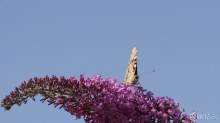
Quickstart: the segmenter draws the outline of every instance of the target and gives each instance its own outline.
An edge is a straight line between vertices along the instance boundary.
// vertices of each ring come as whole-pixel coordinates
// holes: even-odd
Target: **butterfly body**
[[[134,85],[138,83],[139,75],[138,77],[137,66],[137,49],[138,48],[134,47],[131,53],[130,61],[129,62],[125,75],[124,81],[125,83],[130,85]]]

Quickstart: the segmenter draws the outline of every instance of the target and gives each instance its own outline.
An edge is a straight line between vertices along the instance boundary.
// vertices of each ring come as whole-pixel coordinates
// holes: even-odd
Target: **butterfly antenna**
[[[156,71],[154,70],[151,71],[146,73],[141,74],[141,75],[146,74],[148,74]]]

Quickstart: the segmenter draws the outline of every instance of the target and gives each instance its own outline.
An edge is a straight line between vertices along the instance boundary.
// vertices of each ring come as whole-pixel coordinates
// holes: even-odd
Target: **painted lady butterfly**
[[[138,81],[139,77],[137,71],[137,49],[138,48],[134,47],[131,53],[130,61],[129,62],[126,72],[125,76],[124,81],[126,84],[133,85],[138,84]]]

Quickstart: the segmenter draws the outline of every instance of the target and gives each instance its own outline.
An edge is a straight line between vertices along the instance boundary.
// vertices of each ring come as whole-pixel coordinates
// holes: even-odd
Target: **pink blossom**
[[[44,98],[40,100],[43,102],[47,100],[50,105],[59,106],[68,112],[72,115],[75,115],[77,119],[83,117],[86,123],[153,123],[160,122],[167,123],[171,122],[178,123],[192,122],[189,115],[183,114],[182,113],[179,108],[180,103],[175,103],[174,100],[168,97],[153,97],[153,93],[139,86],[138,87],[127,85],[115,79],[106,78],[106,79],[101,78],[101,75],[95,75],[85,80],[83,73],[78,81],[74,76],[67,80],[65,77],[61,76],[59,80],[54,74],[51,78],[47,76],[43,78],[37,78],[29,79],[28,83],[24,82],[18,87],[3,99],[1,106],[8,110],[15,104],[21,105],[22,103],[26,103],[29,97],[33,99],[37,94],[41,94]]]

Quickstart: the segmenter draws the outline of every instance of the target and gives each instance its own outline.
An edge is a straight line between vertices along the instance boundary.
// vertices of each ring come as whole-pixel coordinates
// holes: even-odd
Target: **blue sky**
[[[183,1],[132,1],[128,0],[116,1],[73,1],[69,0],[63,1],[52,0],[40,1],[6,1],[0,1],[0,58],[1,62],[0,67],[0,98],[1,100],[24,81],[34,77],[43,77],[47,75],[52,76],[52,75],[69,77],[75,75],[78,79],[80,74],[84,73],[86,78],[96,74],[101,74],[103,78],[109,77],[118,79],[123,82],[124,76],[132,48],[136,46],[138,50],[138,73],[140,74],[155,70],[156,72],[140,76],[140,82],[143,87],[153,92],[155,96],[169,96],[178,102],[182,102],[181,108],[184,108],[188,114],[194,110],[202,115],[209,114],[213,114],[217,116],[217,120],[196,120],[200,123],[218,123],[220,119],[219,103],[220,104],[219,90],[220,74],[219,76],[220,64],[220,2],[216,0],[209,1],[205,0]],[[49,122],[58,123],[62,122],[69,123],[83,123],[83,119],[77,120],[67,112],[40,102],[41,96],[37,96],[36,101],[28,100],[27,104],[20,107],[16,105],[12,107],[10,111],[5,111],[1,107],[0,114],[0,121],[3,123],[30,123]]]

